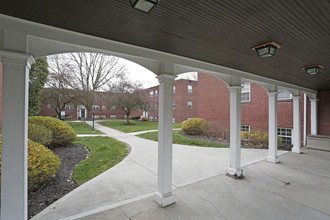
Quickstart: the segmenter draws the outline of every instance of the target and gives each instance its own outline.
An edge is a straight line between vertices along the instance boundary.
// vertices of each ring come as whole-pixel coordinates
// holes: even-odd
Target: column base
[[[155,192],[154,196],[154,200],[162,207],[164,207],[175,203],[175,196],[171,193],[165,194],[167,195],[162,195],[161,193],[157,192]]]
[[[272,157],[274,156],[268,156],[267,159],[268,162],[275,163],[279,163],[279,157],[278,156]]]
[[[302,153],[301,148],[297,148],[293,147],[292,150],[292,152],[296,153],[300,153],[298,154]]]
[[[230,168],[227,169],[227,174],[229,177],[238,178],[242,176],[243,176],[243,170],[240,168],[236,169]]]

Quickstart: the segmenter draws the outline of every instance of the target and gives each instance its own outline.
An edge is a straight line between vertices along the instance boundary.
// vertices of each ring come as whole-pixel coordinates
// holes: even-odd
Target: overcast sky
[[[141,66],[130,61],[124,60],[122,61],[125,62],[126,67],[129,73],[128,72],[128,77],[133,80],[135,80],[140,82],[143,84],[144,88],[147,88],[155,86],[159,84],[155,74],[147,69]],[[196,79],[196,74],[198,73],[193,72],[189,72],[191,73],[180,74],[177,79],[185,78],[188,79],[188,78],[193,79],[190,77],[195,77]]]

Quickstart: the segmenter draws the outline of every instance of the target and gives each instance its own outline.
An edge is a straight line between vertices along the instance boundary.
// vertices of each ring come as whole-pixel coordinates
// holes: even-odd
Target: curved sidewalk
[[[125,159],[114,167],[108,170],[77,188],[45,209],[32,219],[34,220],[43,219],[76,219],[94,213],[144,198],[153,194],[157,188],[157,142],[144,139],[134,136],[134,134],[124,133],[95,123],[95,128],[103,132],[108,136],[113,137],[131,146],[131,152]],[[173,144],[173,188],[181,187],[219,174],[223,174],[228,166],[229,162],[229,148],[210,148],[189,146]],[[263,160],[267,157],[268,151],[256,149],[242,149],[242,166],[244,166]]]

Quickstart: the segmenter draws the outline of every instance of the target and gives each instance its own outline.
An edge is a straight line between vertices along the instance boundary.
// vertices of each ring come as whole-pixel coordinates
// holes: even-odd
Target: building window
[[[155,90],[155,97],[159,96],[158,95],[158,90]]]
[[[106,100],[106,95],[102,94],[102,99],[105,100]]]
[[[283,139],[282,143],[289,144],[293,143],[292,142],[292,129],[290,128],[279,128],[277,129],[278,133],[277,131],[278,136],[281,136]]]
[[[151,115],[149,118],[149,121],[153,121],[153,117]]]
[[[241,125],[241,136],[242,140],[249,140],[250,138],[250,126],[248,125]]]
[[[243,87],[241,91],[241,102],[249,102],[250,100],[250,83],[248,82],[246,83],[241,84],[242,88]]]
[[[106,105],[102,105],[102,110],[106,110]]]
[[[51,104],[48,104],[47,107],[50,108],[51,108]]]
[[[65,109],[68,110],[73,110],[74,109],[74,105],[72,104],[65,104]]]
[[[153,103],[150,104],[150,109],[153,109]]]
[[[192,93],[192,85],[188,85],[187,87],[188,89],[188,93]]]
[[[153,91],[150,91],[150,97],[153,97],[154,93]]]
[[[188,107],[187,105],[188,109],[192,109],[192,101],[188,101]]]
[[[116,106],[112,106],[109,108],[113,111],[117,110],[116,109]]]
[[[94,98],[95,100],[99,100],[100,98],[97,94]]]
[[[116,119],[116,115],[110,115],[110,119]]]
[[[159,109],[158,108],[158,103],[155,103],[155,110]]]
[[[93,105],[92,108],[94,110],[99,110],[100,108],[100,106],[98,105]]]
[[[173,94],[175,94],[176,90],[176,86],[173,86]]]
[[[98,115],[94,115],[94,119],[99,119],[101,117]]]
[[[158,116],[155,116],[155,120],[158,121]]]
[[[171,122],[175,123],[175,118],[173,116],[173,121]]]
[[[176,106],[175,105],[175,101],[173,101],[173,108],[174,110]]]
[[[288,100],[292,99],[292,94],[287,90],[280,90],[278,91],[278,95],[277,99],[280,100]]]

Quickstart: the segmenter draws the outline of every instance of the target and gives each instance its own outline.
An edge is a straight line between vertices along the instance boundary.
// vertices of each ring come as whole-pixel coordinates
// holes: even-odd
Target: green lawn
[[[82,122],[67,122],[75,131],[78,134],[101,134],[103,133],[95,129],[95,131],[92,130],[92,127]]]
[[[140,131],[151,130],[158,130],[158,122],[140,121],[138,121],[130,120],[130,123],[136,124],[134,125],[123,125],[121,124],[126,123],[126,120],[110,120],[106,121],[98,122],[102,125],[121,131],[127,133]],[[174,123],[173,126],[173,128],[181,128],[180,124],[178,123]]]
[[[174,130],[173,133],[173,143],[177,144],[190,145],[194,146],[211,147],[223,148],[227,148],[227,146],[225,146],[215,143],[211,142],[207,142],[189,138],[180,135],[178,130]],[[138,135],[137,136],[139,137],[151,140],[158,141],[158,132],[148,132],[150,133],[146,133]]]
[[[91,151],[87,159],[78,164],[73,173],[72,179],[79,185],[93,178],[112,167],[120,162],[125,158],[128,153],[127,146],[123,143],[109,137],[78,137],[74,143],[84,145]]]

